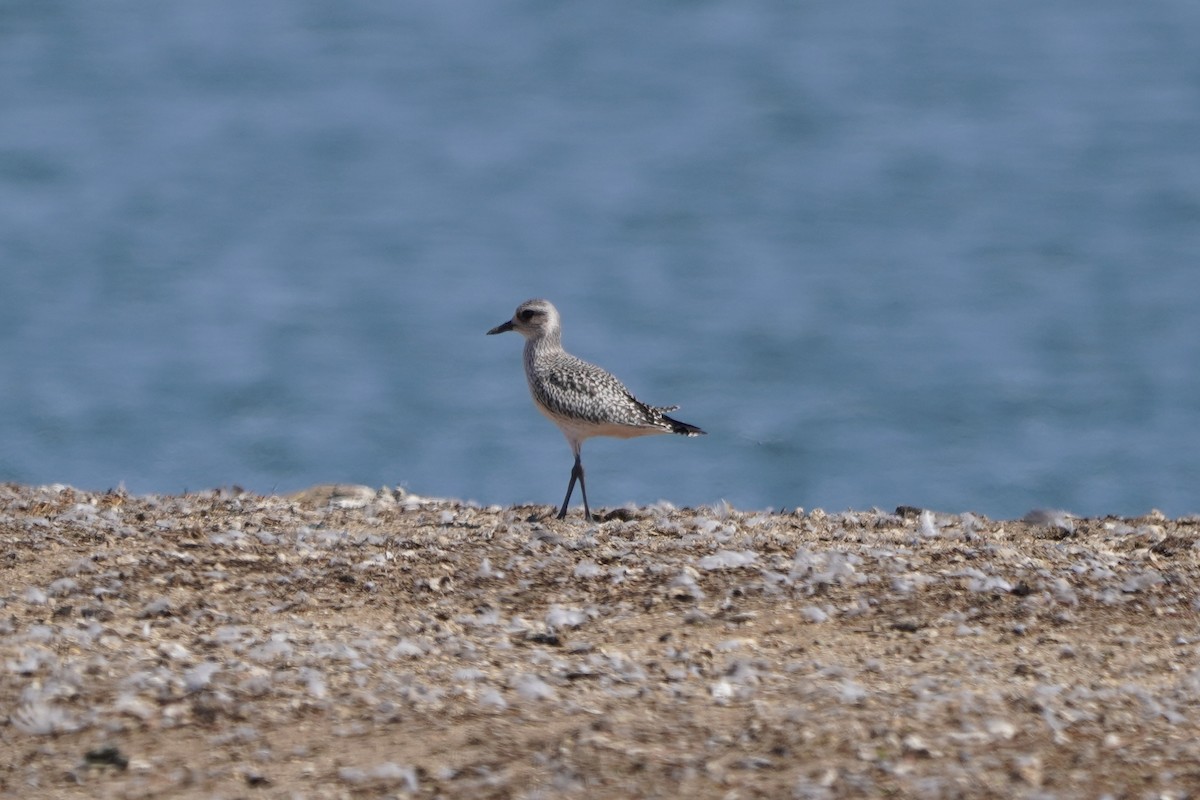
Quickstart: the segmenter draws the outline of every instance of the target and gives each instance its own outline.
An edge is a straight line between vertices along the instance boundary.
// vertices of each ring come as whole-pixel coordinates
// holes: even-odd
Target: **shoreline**
[[[1200,517],[990,519],[972,514],[742,511],[728,507],[607,509],[607,522],[585,524],[578,509],[559,522],[552,506],[482,507],[363,487],[316,487],[284,497],[222,491],[149,496],[8,484],[0,487],[5,586],[0,592],[0,709],[0,792],[51,797],[240,795],[525,797],[780,796],[1095,796],[1106,792],[1182,796],[1200,783]]]

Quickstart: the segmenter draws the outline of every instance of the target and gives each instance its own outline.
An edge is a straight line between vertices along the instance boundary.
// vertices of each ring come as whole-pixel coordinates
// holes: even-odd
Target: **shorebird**
[[[521,303],[511,319],[487,331],[487,336],[515,330],[525,338],[524,367],[532,398],[537,408],[559,427],[572,448],[574,459],[566,494],[557,518],[564,518],[577,480],[582,493],[585,519],[593,520],[588,504],[580,453],[583,441],[593,436],[610,436],[624,438],[670,433],[692,437],[706,433],[698,427],[672,418],[666,414],[679,406],[656,407],[640,402],[612,373],[568,353],[562,348],[560,316],[555,306],[545,299],[534,298]]]

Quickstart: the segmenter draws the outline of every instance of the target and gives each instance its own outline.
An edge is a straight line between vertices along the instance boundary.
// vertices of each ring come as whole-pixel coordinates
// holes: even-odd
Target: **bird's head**
[[[537,298],[527,300],[518,306],[512,318],[488,331],[488,335],[512,331],[516,331],[527,339],[538,339],[559,331],[560,323],[557,310],[548,300]]]

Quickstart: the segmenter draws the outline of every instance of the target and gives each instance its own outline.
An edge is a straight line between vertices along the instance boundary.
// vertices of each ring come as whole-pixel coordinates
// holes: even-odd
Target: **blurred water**
[[[711,432],[703,439],[590,440],[583,450],[595,506],[666,499],[683,506],[726,500],[743,507],[890,507],[901,503],[1012,516],[1045,505],[1086,514],[1199,511],[1200,446],[1200,5],[1188,0],[896,4],[467,2],[412,5],[363,0],[168,5],[27,0],[0,5],[0,343],[0,480],[167,492],[234,484],[281,492],[324,481],[353,481],[493,503],[559,502],[571,464],[566,442],[529,404],[516,337],[483,337],[527,296],[549,296],[563,312],[567,348],[616,372],[646,402],[683,405],[678,416]]]

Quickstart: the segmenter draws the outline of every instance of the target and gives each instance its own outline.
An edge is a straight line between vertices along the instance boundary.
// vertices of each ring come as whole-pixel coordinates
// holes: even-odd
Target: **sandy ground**
[[[0,670],[0,794],[17,797],[583,797],[594,798],[1083,797],[1148,798],[1200,796],[1200,518],[1081,519],[1051,513],[1026,523],[920,511],[762,514],[729,508],[673,509],[666,505],[610,510],[603,523],[553,519],[546,507],[481,508],[358,487],[320,487],[293,497],[264,497],[229,491],[153,497],[10,485],[0,487]]]

